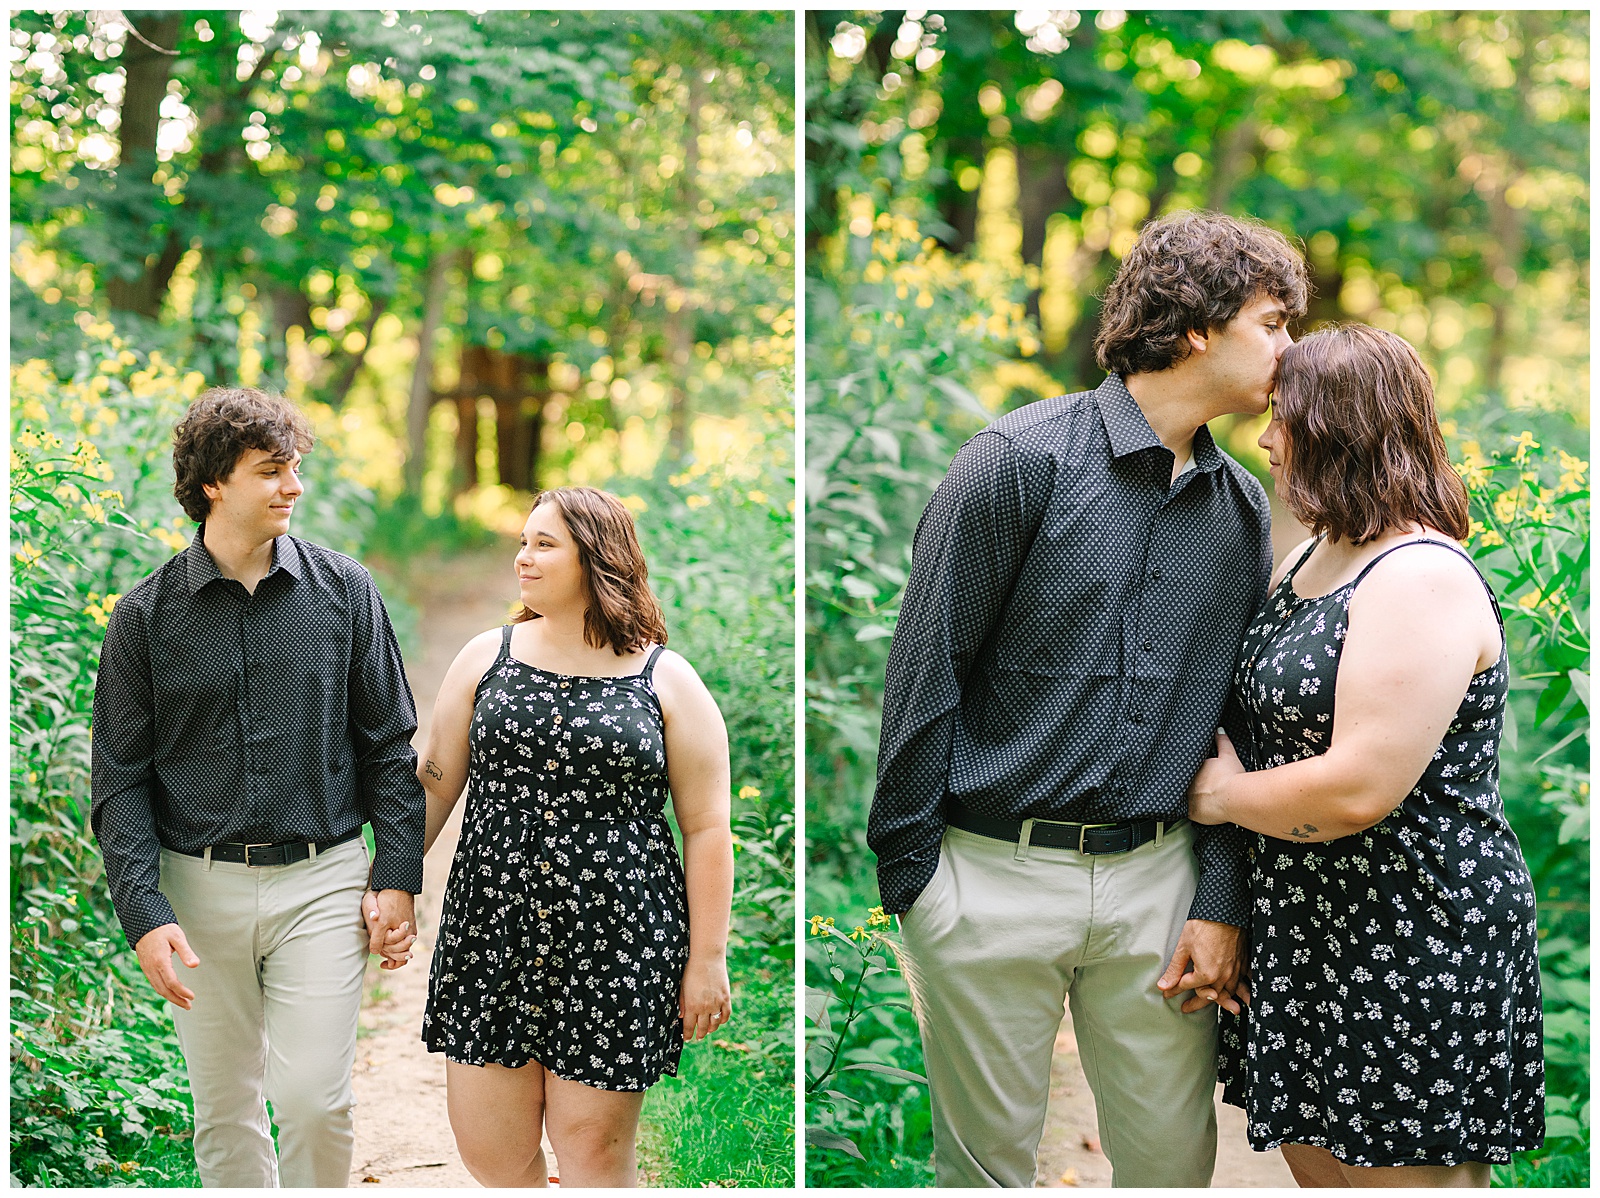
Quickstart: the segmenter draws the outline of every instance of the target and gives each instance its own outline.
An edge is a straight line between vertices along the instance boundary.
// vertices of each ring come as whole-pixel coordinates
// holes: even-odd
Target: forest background
[[[576,482],[611,487],[633,507],[674,641],[705,677],[731,727],[738,878],[730,962],[738,1016],[725,1041],[685,1057],[685,1075],[652,1089],[644,1117],[665,1185],[793,1183],[794,17],[786,13],[240,12],[15,12],[10,23],[12,264],[11,305],[11,1177],[29,1185],[194,1185],[186,1079],[167,1013],[145,984],[115,922],[88,820],[89,717],[100,638],[115,600],[193,535],[171,494],[170,430],[188,401],[212,383],[277,387],[303,406],[318,430],[296,533],[356,556],[374,569],[407,651],[418,642],[406,575],[422,561],[447,570],[451,552],[503,541],[522,524],[533,489]]]
[[[885,656],[905,581],[915,520],[960,443],[1003,410],[1100,382],[1091,350],[1100,293],[1148,217],[1199,206],[1261,219],[1302,240],[1317,292],[1297,335],[1329,320],[1358,319],[1406,336],[1434,373],[1447,440],[1473,498],[1472,550],[1506,607],[1514,676],[1501,789],[1537,885],[1548,1092],[1546,1146],[1494,1171],[1497,1185],[1586,1185],[1589,1177],[1589,642],[1587,445],[1589,441],[1589,18],[1587,13],[904,11],[807,12],[806,19],[806,382],[807,1004],[807,1177],[813,1185],[931,1185],[930,1140],[919,1043],[878,901],[863,830],[872,792]],[[1215,421],[1211,431],[1270,488],[1256,420]],[[1279,509],[1278,553],[1300,538]]]

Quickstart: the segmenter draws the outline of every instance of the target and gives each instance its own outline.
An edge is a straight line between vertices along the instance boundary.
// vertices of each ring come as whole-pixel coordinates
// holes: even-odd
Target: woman
[[[1192,784],[1191,817],[1203,824],[1233,823],[1252,833],[1251,1005],[1236,1019],[1224,1014],[1220,1065],[1227,1101],[1246,1108],[1253,1148],[1279,1147],[1301,1186],[1487,1186],[1491,1165],[1543,1140],[1541,1017],[1533,887],[1497,792],[1497,752],[1505,711],[1508,670],[1498,604],[1458,542],[1468,534],[1468,497],[1447,459],[1426,371],[1412,347],[1395,335],[1358,325],[1317,332],[1287,350],[1279,363],[1271,424],[1261,438],[1281,501],[1315,536],[1288,555],[1241,650],[1225,737]]]
[[[428,1050],[446,1053],[449,1113],[463,1162],[487,1186],[543,1186],[547,1181],[540,1126],[547,1130],[565,1187],[636,1185],[635,1133],[645,1087],[676,1069],[682,1042],[701,1039],[731,1017],[725,950],[732,888],[728,747],[721,713],[689,663],[663,648],[667,635],[628,510],[613,495],[570,486],[539,495],[525,525],[515,565],[522,608],[512,624],[480,634],[460,652],[441,687],[418,774],[427,792],[426,844],[431,848],[465,785],[469,799],[444,901],[423,1029]],[[663,811],[669,789],[685,852],[681,868]]]

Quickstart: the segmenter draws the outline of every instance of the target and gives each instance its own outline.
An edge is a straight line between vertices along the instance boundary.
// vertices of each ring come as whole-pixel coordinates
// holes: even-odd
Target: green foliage
[[[1468,441],[1460,449],[1475,518],[1471,548],[1502,599],[1507,618],[1507,640],[1517,681],[1502,758],[1501,793],[1536,883],[1545,1025],[1547,1145],[1496,1170],[1502,1184],[1531,1185],[1587,1184],[1590,1139],[1589,866],[1589,502],[1587,463],[1564,450],[1547,448],[1525,430],[1486,452],[1478,441]]]
[[[156,355],[138,355],[103,327],[89,327],[72,374],[58,379],[39,361],[12,370],[11,538],[13,549],[11,600],[11,1165],[14,1178],[28,1184],[194,1184],[193,1162],[182,1140],[190,1128],[187,1076],[164,1004],[153,998],[115,919],[89,820],[90,719],[98,654],[109,612],[122,594],[187,543],[194,527],[171,497],[170,431],[202,384]],[[357,547],[371,496],[341,472],[336,445],[308,455],[308,477],[320,493],[302,532],[344,548]]]
[[[642,1121],[643,1151],[665,1162],[654,1184],[677,1187],[762,1187],[778,1189],[793,1187],[793,979],[790,964],[780,961],[772,968],[738,966],[742,982],[735,997],[735,1022],[700,1043],[685,1046],[678,1079],[664,1079],[647,1093]]]
[[[893,920],[874,907],[864,922],[846,934],[831,917],[814,917],[808,922],[806,1006],[807,1185],[816,1186],[926,1186],[932,1184],[930,1111],[915,1023],[898,974],[898,943],[884,931]]]

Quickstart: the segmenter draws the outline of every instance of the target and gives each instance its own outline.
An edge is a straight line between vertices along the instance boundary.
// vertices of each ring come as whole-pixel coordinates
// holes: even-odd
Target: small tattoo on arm
[[[1318,832],[1318,827],[1309,823],[1307,823],[1302,826],[1290,830],[1288,834],[1291,837],[1304,840],[1309,838],[1313,834]]]
[[[444,776],[441,771],[431,759],[426,761],[424,768],[424,772],[433,779],[442,781]]]

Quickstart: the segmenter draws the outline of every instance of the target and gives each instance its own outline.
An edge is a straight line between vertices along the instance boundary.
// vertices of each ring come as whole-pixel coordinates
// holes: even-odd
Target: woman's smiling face
[[[535,507],[525,523],[521,536],[521,548],[514,561],[521,601],[530,610],[541,615],[573,610],[581,613],[587,605],[584,573],[576,544],[557,502],[546,501]]]

